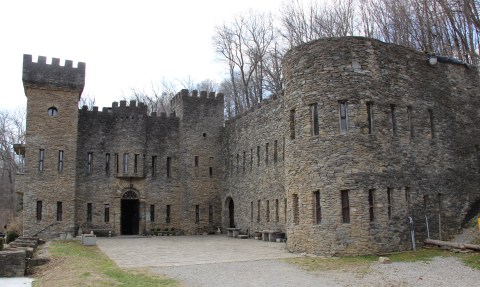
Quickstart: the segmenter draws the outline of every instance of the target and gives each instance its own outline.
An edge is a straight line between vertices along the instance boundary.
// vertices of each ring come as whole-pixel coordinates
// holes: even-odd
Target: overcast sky
[[[47,62],[51,62],[52,57],[60,58],[62,66],[65,59],[73,60],[75,66],[78,61],[86,62],[86,84],[83,95],[94,96],[99,107],[110,106],[112,102],[120,100],[124,94],[128,95],[131,88],[149,89],[152,83],[158,83],[164,78],[171,80],[189,78],[197,82],[208,78],[218,80],[224,78],[224,66],[220,64],[212,46],[212,37],[215,25],[219,25],[250,9],[275,12],[279,9],[282,0],[196,0],[185,0],[153,1],[141,0],[129,1],[85,0],[81,1],[25,0],[7,0],[0,3],[0,98],[2,103],[0,109],[12,109],[18,106],[26,106],[26,100],[21,79],[22,73],[23,54],[32,54],[35,62],[38,55],[47,56]]]

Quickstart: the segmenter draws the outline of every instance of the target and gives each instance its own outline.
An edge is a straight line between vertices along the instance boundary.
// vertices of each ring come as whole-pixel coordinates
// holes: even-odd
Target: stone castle
[[[76,68],[68,60],[63,67],[55,57],[49,65],[43,56],[33,63],[31,55],[24,55],[23,82],[28,100],[25,155],[26,161],[25,171],[18,181],[18,191],[23,194],[24,235],[57,236],[65,231],[74,234],[79,230],[111,231],[115,235],[143,234],[155,228],[186,234],[204,234],[235,227],[250,233],[265,230],[278,230],[286,233],[290,251],[334,255],[363,254],[411,249],[411,227],[415,232],[415,240],[419,243],[428,237],[445,239],[451,237],[474,210],[480,199],[479,101],[480,83],[478,71],[473,67],[368,38],[348,37],[322,39],[296,47],[288,52],[284,59],[285,92],[283,97],[265,100],[246,113],[230,120],[224,121],[224,100],[221,94],[183,90],[172,99],[173,114],[147,114],[147,107],[141,103],[121,101],[101,110],[77,109],[84,85],[85,64],[80,62]]]

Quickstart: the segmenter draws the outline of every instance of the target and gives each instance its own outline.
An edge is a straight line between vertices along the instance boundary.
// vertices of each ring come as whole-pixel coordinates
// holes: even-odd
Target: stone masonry
[[[183,90],[172,99],[173,114],[148,114],[145,104],[125,101],[114,102],[110,108],[78,109],[77,104],[84,84],[85,64],[59,66],[55,58],[49,66],[41,56],[36,64],[27,54],[24,59],[24,85],[28,100],[27,119],[26,169],[18,184],[24,198],[24,235],[58,236],[61,231],[75,233],[79,229],[111,231],[115,234],[141,234],[155,228],[172,229],[184,234],[201,234],[235,226],[246,232],[269,230],[285,232],[289,249],[296,252],[335,255],[364,254],[411,249],[410,218],[419,245],[427,236],[427,220],[431,237],[446,239],[454,234],[480,197],[479,185],[480,163],[478,113],[480,83],[477,69],[470,66],[442,61],[430,65],[428,55],[413,50],[367,38],[348,37],[322,39],[299,46],[288,52],[284,60],[285,95],[282,99],[274,96],[233,119],[224,122],[222,94]]]

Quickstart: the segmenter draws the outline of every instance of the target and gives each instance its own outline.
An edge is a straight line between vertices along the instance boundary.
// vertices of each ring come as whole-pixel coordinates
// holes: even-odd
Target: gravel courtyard
[[[460,287],[465,286],[480,286],[480,271],[468,268],[455,258],[436,258],[430,262],[402,263],[383,264],[373,263],[367,272],[324,271],[316,272],[308,272],[296,266],[283,262],[282,258],[300,257],[300,254],[289,253],[285,248],[285,244],[266,242],[250,239],[235,239],[224,236],[173,236],[165,237],[137,238],[133,237],[100,238],[97,241],[98,247],[121,267],[128,268],[142,268],[177,279],[186,287],[207,286],[293,286],[297,287],[308,286],[452,286]]]

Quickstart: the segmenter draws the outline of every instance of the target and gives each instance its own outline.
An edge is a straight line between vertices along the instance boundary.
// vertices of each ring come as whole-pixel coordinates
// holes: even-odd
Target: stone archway
[[[234,203],[233,199],[230,197],[228,197],[225,202],[225,209],[229,210],[228,211],[228,227],[230,228],[234,228],[235,226],[235,218]]]
[[[123,195],[121,199],[121,233],[123,235],[139,235],[139,224],[140,218],[139,205],[139,197],[137,193],[133,190],[127,190]]]

